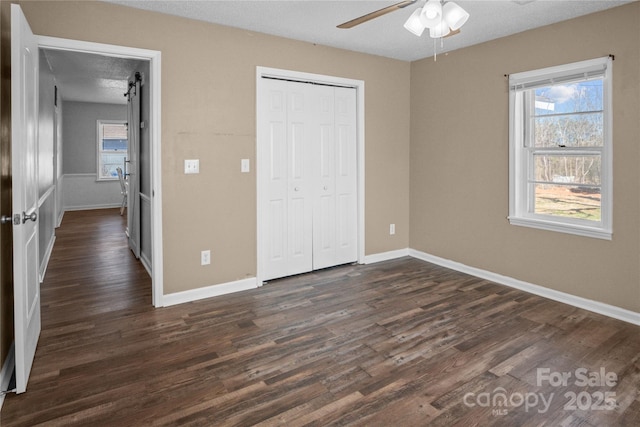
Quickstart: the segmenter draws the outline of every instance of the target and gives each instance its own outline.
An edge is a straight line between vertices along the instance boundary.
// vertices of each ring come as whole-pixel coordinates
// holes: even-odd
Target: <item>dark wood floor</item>
[[[640,426],[640,328],[410,258],[363,266],[346,266],[275,281],[259,289],[161,309],[152,309],[149,276],[126,248],[122,219],[116,210],[66,212],[42,290],[43,329],[27,393],[7,396],[1,415],[1,426],[46,424],[57,425],[264,425],[393,425],[412,426],[487,425]],[[581,385],[582,368],[592,379],[604,369],[610,384],[594,383]],[[552,379],[563,373],[571,374],[564,385],[552,385],[537,370],[546,369]]]

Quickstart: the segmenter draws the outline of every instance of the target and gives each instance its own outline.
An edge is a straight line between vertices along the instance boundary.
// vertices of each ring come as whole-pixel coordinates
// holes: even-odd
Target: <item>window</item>
[[[97,167],[98,174],[97,175],[97,180],[118,180],[117,169],[119,166],[125,172],[125,162],[127,155],[128,144],[127,125],[126,121],[116,121],[98,120],[97,124],[98,128]]]
[[[608,57],[538,70],[509,75],[510,97],[510,172],[509,219],[511,224],[605,239],[612,239],[612,194],[611,61]]]

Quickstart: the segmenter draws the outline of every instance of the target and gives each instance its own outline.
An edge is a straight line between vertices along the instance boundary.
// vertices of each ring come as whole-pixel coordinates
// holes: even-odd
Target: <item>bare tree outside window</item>
[[[529,96],[534,99],[534,114],[532,118],[533,160],[533,179],[531,183],[534,194],[534,213],[597,221],[601,220],[601,149],[604,143],[603,82],[599,79],[567,85],[550,86],[532,90]]]

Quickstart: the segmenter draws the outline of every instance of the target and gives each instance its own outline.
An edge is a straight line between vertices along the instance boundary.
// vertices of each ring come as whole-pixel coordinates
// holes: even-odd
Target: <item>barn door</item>
[[[128,100],[127,106],[128,110],[128,157],[126,170],[128,177],[127,206],[127,231],[129,246],[137,259],[140,258],[140,171],[139,163],[140,131],[140,91],[141,83],[137,72],[135,79],[129,83]]]

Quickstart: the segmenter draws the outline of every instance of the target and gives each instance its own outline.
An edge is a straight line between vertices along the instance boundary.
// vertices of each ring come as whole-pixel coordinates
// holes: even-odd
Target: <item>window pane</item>
[[[603,113],[599,112],[597,113],[584,113],[573,115],[549,116],[539,116],[534,119],[534,143],[536,147],[556,147],[560,146],[573,147],[599,147],[603,146],[604,136]]]
[[[548,155],[534,154],[534,164],[533,179],[536,181],[543,181],[556,183],[594,185],[601,185],[601,155]]]
[[[98,152],[99,164],[98,179],[117,179],[117,167],[124,169],[124,161],[127,156],[128,142],[128,137],[127,124],[123,122],[117,123],[105,123],[99,121],[99,131]]]
[[[123,139],[102,139],[102,150],[109,151],[127,151],[127,138]]]
[[[569,113],[599,111],[603,110],[603,80],[599,79],[563,85],[556,85],[535,89],[535,109],[535,116],[563,113]]]
[[[548,184],[535,184],[535,193],[534,212],[538,214],[559,216],[569,218],[580,219],[594,221],[600,221],[601,217],[601,192],[600,188],[574,186],[567,186]]]
[[[123,152],[124,153],[101,153],[101,165],[100,178],[116,178],[118,177],[116,169],[118,167],[122,168],[123,172],[124,172],[125,163],[124,163],[127,153]]]

